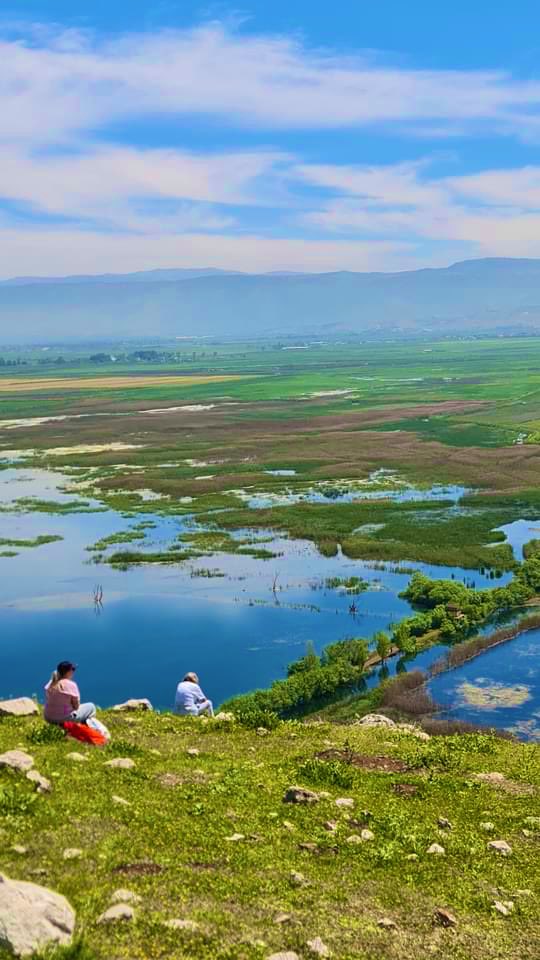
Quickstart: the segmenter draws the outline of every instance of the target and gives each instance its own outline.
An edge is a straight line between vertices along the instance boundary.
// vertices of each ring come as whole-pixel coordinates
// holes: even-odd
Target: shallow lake
[[[540,630],[534,630],[523,634],[511,641],[492,648],[479,657],[446,674],[439,675],[430,682],[429,689],[435,701],[444,707],[444,716],[484,725],[502,727],[528,739],[540,740]]]
[[[149,697],[156,707],[170,707],[176,683],[187,670],[197,670],[207,693],[217,704],[231,695],[266,685],[285,674],[287,663],[303,655],[309,640],[318,652],[327,644],[349,636],[370,636],[412,612],[410,606],[398,596],[408,582],[409,574],[338,556],[323,558],[311,543],[276,537],[263,545],[281,555],[270,560],[220,553],[175,565],[134,567],[124,572],[95,562],[86,548],[107,535],[131,528],[141,520],[152,519],[156,526],[146,532],[145,548],[166,549],[180,533],[195,527],[191,517],[152,517],[150,502],[147,514],[128,519],[111,510],[63,515],[20,512],[0,512],[0,538],[22,540],[44,535],[62,536],[63,540],[34,548],[18,548],[18,556],[0,559],[0,610],[2,665],[0,680],[0,697],[35,694],[41,699],[43,685],[58,660],[68,658],[79,663],[78,678],[83,696],[104,706],[131,697]],[[61,489],[73,481],[55,472],[16,468],[0,472],[0,504],[8,505],[24,496],[61,502],[75,499]],[[420,569],[433,577],[451,577],[475,582],[476,586],[493,586],[493,581],[479,572],[407,562],[407,570]],[[369,580],[369,589],[353,598],[358,612],[350,614],[351,596],[325,586],[326,578],[355,576]],[[92,593],[96,584],[103,585],[103,606],[95,606]],[[439,654],[432,650],[419,655],[416,661],[422,667]],[[202,577],[194,575],[201,566],[224,576]],[[396,670],[396,660],[388,662],[391,673]]]

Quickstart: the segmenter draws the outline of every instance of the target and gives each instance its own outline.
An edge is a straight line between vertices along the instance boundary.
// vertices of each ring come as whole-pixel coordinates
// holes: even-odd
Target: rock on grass
[[[11,880],[0,874],[0,946],[13,955],[23,957],[32,955],[36,950],[52,945],[67,945],[71,942],[75,927],[75,912],[65,897],[47,888],[33,883]]]

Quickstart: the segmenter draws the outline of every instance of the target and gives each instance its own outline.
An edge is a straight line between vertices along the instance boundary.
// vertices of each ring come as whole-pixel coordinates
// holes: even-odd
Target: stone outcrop
[[[5,716],[22,717],[35,715],[39,714],[39,708],[35,701],[27,697],[22,697],[6,700],[0,700],[0,717]]]
[[[0,873],[0,946],[17,957],[30,956],[33,952],[50,944],[67,945],[71,942],[75,927],[76,914],[65,897],[49,889],[30,882],[10,880]]]
[[[118,712],[128,712],[140,710],[146,711],[153,710],[153,707],[150,701],[146,698],[142,698],[140,699],[129,699],[122,703],[113,706],[111,710]]]
[[[21,750],[10,750],[0,755],[0,767],[9,767],[20,772],[24,772],[25,773],[33,768],[34,764],[34,759],[28,754]]]

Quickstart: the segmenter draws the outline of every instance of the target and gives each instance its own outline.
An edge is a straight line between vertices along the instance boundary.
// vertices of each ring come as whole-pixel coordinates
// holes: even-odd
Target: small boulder
[[[383,929],[393,931],[398,929],[397,923],[390,918],[385,917],[377,920],[377,926]]]
[[[21,717],[35,715],[39,714],[39,709],[35,701],[30,698],[24,697],[0,700],[0,716],[6,716]]]
[[[113,769],[133,769],[135,765],[134,761],[130,758],[114,758],[104,763],[104,766]]]
[[[11,850],[19,855],[26,855],[28,851],[27,847],[24,846],[19,844],[15,844],[11,846]]]
[[[329,832],[336,832],[338,825],[336,821],[326,821],[323,825],[324,829]]]
[[[432,855],[445,856],[445,848],[440,845],[434,842],[427,850],[428,854]]]
[[[514,905],[513,901],[501,901],[495,900],[492,905],[493,909],[501,915],[505,917],[509,916],[514,909]]]
[[[335,801],[335,805],[339,808],[344,809],[353,809],[355,804],[354,798],[337,798]]]
[[[123,903],[119,903],[110,907],[99,916],[98,920],[98,924],[104,924],[118,922],[134,921],[135,917],[135,912],[130,905]]]
[[[165,924],[169,929],[180,930],[184,930],[190,932],[196,932],[200,929],[200,925],[195,921],[177,918],[173,918],[166,921]]]
[[[447,818],[443,817],[439,817],[437,822],[439,829],[444,830],[453,830],[452,824]]]
[[[283,802],[299,804],[311,804],[319,801],[319,795],[316,793],[308,789],[296,786],[291,786],[286,791],[283,798]]]
[[[198,757],[200,754],[200,750],[196,748],[188,748],[186,751],[187,755],[191,757]]]
[[[350,844],[360,844],[363,842],[362,841],[361,837],[357,834],[352,834],[346,838],[346,842]]]
[[[130,890],[121,888],[114,891],[111,897],[111,903],[114,904],[120,903],[129,904],[137,904],[142,902],[142,897]]]
[[[495,825],[493,822],[489,821],[482,821],[484,822],[480,822],[480,827],[483,831],[487,833],[491,833],[495,829]]]
[[[116,804],[121,806],[130,807],[131,803],[125,799],[119,796],[115,795],[114,794],[111,798],[112,802]]]
[[[0,874],[0,945],[13,955],[21,957],[28,956],[50,944],[68,945],[72,939],[75,927],[75,913],[67,900],[61,895],[49,889],[30,882],[11,880]]]
[[[37,770],[31,769],[26,774],[26,778],[34,784],[38,793],[42,794],[49,793],[53,790],[50,781],[39,773]]]
[[[319,936],[318,936],[313,939],[306,942],[306,944],[308,951],[311,956],[322,958],[328,958],[331,956],[331,952],[329,948],[322,940]]]
[[[382,727],[395,728],[396,726],[394,721],[384,715],[372,713],[374,714],[368,714],[361,718],[355,722],[358,725],[370,727],[377,726]]]
[[[83,850],[78,848],[66,848],[63,852],[63,859],[67,861],[70,860],[80,859],[83,855]]]
[[[245,839],[245,835],[244,835],[240,833],[234,833],[233,835],[223,838],[227,841],[232,842],[237,842],[241,841]]]
[[[291,869],[289,876],[290,881],[291,885],[297,887],[302,886],[307,884],[308,882],[305,877],[302,873]]]
[[[512,849],[510,845],[504,840],[495,840],[487,843],[488,848],[503,856],[508,856],[512,853]]]
[[[129,699],[122,703],[113,706],[111,710],[118,712],[127,712],[140,710],[149,711],[153,710],[151,702],[145,698],[140,699]]]
[[[66,759],[70,759],[71,761],[79,763],[80,762],[86,762],[90,759],[87,756],[75,751],[74,751],[67,754]]]
[[[28,754],[21,750],[10,750],[0,755],[0,767],[9,767],[20,772],[28,772],[34,765],[34,759]]]
[[[434,910],[434,921],[441,926],[448,928],[457,926],[457,919],[451,912],[444,908],[439,907]]]
[[[282,912],[276,915],[273,922],[278,925],[290,922],[292,919],[292,915],[288,913]]]
[[[371,830],[367,829],[362,829],[360,835],[362,841],[365,842],[371,841],[375,839],[375,835]]]

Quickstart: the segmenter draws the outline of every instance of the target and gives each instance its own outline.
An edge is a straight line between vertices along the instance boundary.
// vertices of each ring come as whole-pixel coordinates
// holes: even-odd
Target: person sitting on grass
[[[69,661],[61,661],[54,672],[45,687],[46,702],[45,700],[44,719],[49,722],[62,725],[66,720],[83,724],[96,715],[96,706],[90,702],[81,704],[79,688],[72,678],[77,666]]]
[[[212,717],[214,716],[213,705],[211,701],[205,696],[199,684],[199,679],[196,673],[188,672],[177,686],[175,701],[174,712],[181,715],[198,716],[202,714],[207,714]]]

